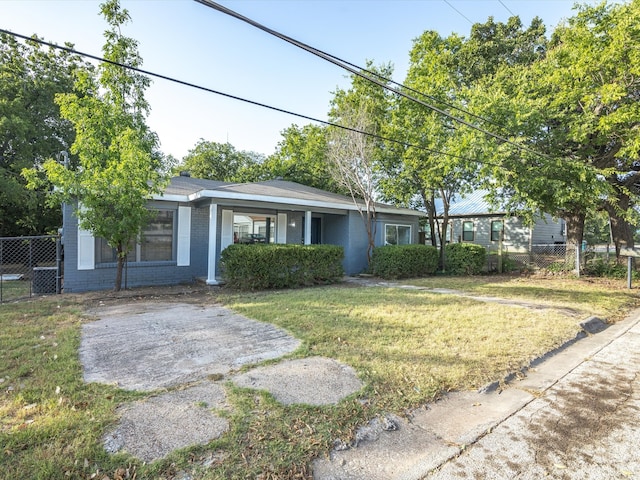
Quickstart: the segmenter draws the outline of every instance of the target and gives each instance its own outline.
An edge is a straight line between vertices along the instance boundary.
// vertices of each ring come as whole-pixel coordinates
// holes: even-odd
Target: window
[[[275,243],[275,230],[276,220],[275,216],[262,215],[256,214],[234,214],[233,219],[233,223],[234,243],[254,244],[257,243]]]
[[[386,224],[385,227],[385,245],[405,245],[411,243],[411,227],[408,225],[396,225]]]
[[[491,241],[500,241],[502,237],[504,231],[503,222],[502,220],[498,220],[496,221],[492,221],[491,224]]]
[[[474,223],[471,221],[464,221],[462,225],[462,240],[465,241],[470,242],[474,241]]]
[[[137,244],[131,243],[127,261],[134,262],[170,261],[174,260],[174,244],[175,218],[174,211],[170,210],[159,210],[156,214],[148,223],[142,234],[141,243]],[[97,240],[97,263],[112,263],[117,261],[116,250],[108,245],[105,239],[101,238]]]
[[[139,245],[140,249],[139,261],[169,261],[173,260],[174,229],[174,212],[167,210],[157,212],[156,217],[149,222],[143,233],[141,244]]]

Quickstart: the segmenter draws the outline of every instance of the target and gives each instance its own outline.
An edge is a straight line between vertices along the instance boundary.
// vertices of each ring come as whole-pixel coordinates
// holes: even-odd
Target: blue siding
[[[115,281],[116,268],[112,266],[104,266],[98,265],[92,270],[77,270],[78,240],[78,226],[76,217],[71,206],[66,205],[64,213],[63,234],[64,256],[64,279],[63,288],[65,293],[113,289]],[[191,245],[192,251],[191,266],[177,267],[175,262],[150,262],[129,264],[123,274],[123,287],[131,287],[161,285],[168,285],[192,282],[197,275],[200,265],[197,248],[199,243],[193,238],[198,235],[198,230],[201,226],[196,211],[201,209],[192,208],[192,236]],[[206,273],[206,259],[203,269]],[[206,213],[208,219],[208,207]],[[196,246],[196,254],[193,253]]]
[[[191,282],[198,278],[208,278],[209,238],[209,215],[210,207],[207,203],[196,206],[191,204],[190,265],[177,267],[176,262],[149,262],[129,264],[123,276],[123,287],[132,287],[158,285],[167,285]],[[366,256],[368,240],[362,218],[357,211],[343,211],[339,213],[315,213],[322,219],[321,230],[321,243],[338,245],[344,247],[345,257],[343,264],[346,274],[353,275],[365,271],[368,266]],[[112,265],[96,265],[93,270],[77,270],[78,246],[78,224],[71,206],[66,206],[63,225],[64,259],[64,292],[77,292],[112,289],[115,281],[116,268]],[[376,245],[384,245],[384,224],[389,223],[411,225],[413,243],[418,241],[418,216],[394,215],[378,214],[376,238]],[[303,232],[302,228],[304,213],[299,211],[288,211],[287,243],[302,243]],[[218,205],[217,215],[216,250],[216,262],[220,260],[222,209],[232,209],[238,212],[266,213],[276,215],[278,210],[246,207],[234,209],[233,207]],[[163,202],[163,206],[177,207],[181,204],[174,202]],[[216,273],[219,278],[221,272],[218,264]],[[293,219],[295,226],[289,225]]]

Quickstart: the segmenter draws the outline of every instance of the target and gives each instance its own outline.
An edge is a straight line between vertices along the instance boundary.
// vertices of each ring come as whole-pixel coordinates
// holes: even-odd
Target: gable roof
[[[273,180],[250,183],[234,183],[209,180],[181,176],[172,178],[162,194],[154,197],[154,199],[187,202],[191,202],[201,199],[227,199],[244,200],[310,207],[334,208],[344,210],[357,210],[353,198],[293,182],[281,180]],[[402,215],[423,216],[422,212],[380,203],[376,203],[376,211],[383,213],[389,213]]]
[[[462,216],[502,215],[508,213],[503,210],[493,208],[485,198],[489,192],[485,190],[478,190],[466,195],[454,197],[450,204],[449,213],[449,217]],[[438,216],[442,215],[444,211],[442,201],[437,198],[436,208],[436,212]]]

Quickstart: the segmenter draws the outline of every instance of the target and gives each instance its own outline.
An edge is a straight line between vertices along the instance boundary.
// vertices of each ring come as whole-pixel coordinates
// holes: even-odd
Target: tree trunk
[[[610,218],[611,232],[616,251],[616,259],[620,257],[620,250],[624,245],[628,248],[634,248],[635,245],[632,225],[623,217],[622,212],[628,210],[630,205],[630,199],[628,195],[619,192],[616,201],[616,206],[606,202],[605,208]]]
[[[441,189],[441,196],[443,204],[443,223],[439,233],[440,239],[440,262],[443,273],[446,268],[446,254],[445,256],[446,248],[446,241],[449,218],[450,201],[450,197],[446,196],[444,189]]]
[[[584,210],[574,210],[572,211],[564,212],[563,217],[566,223],[567,236],[566,255],[567,264],[575,257],[576,248],[581,247],[584,235],[584,227],[586,215]]]
[[[123,269],[125,260],[125,256],[123,254],[123,248],[122,244],[118,244],[116,248],[117,256],[117,266],[115,282],[114,287],[114,291],[118,292],[121,290],[122,282]]]
[[[435,206],[435,198],[433,192],[428,197],[425,190],[421,188],[420,191],[425,208],[427,212],[427,215],[430,228],[430,241],[432,246],[437,247],[436,226],[436,218],[437,214]]]

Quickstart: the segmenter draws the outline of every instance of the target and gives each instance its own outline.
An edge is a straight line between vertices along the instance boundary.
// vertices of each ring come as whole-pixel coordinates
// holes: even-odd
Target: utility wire
[[[408,91],[439,103],[451,109],[456,110],[486,123],[490,124],[499,128],[504,129],[504,126],[498,124],[488,119],[457,106],[446,102],[433,96],[417,90],[386,77],[378,73],[359,66],[341,58],[314,47],[310,47],[321,54],[334,59],[349,66],[372,75],[385,82],[387,82]],[[207,3],[206,6],[210,6]]]
[[[452,5],[448,0],[443,0],[448,6],[456,12],[463,18],[473,25],[473,22],[459,10]]]
[[[165,75],[153,72],[114,61],[95,55],[79,51],[73,48],[65,46],[61,46],[38,38],[34,36],[28,36],[20,34],[4,29],[0,28],[0,33],[5,34],[53,48],[101,62],[113,65],[151,77],[157,78],[218,95],[235,100],[315,122],[368,136],[379,140],[386,141],[408,147],[413,147],[431,153],[450,157],[486,165],[499,167],[499,165],[494,165],[486,162],[428,148],[424,146],[386,137],[368,132],[334,123],[259,102],[223,92]]]
[[[510,16],[516,16],[507,6],[503,1],[504,0],[498,0],[501,5],[512,15]]]
[[[298,47],[348,71],[353,74],[360,77],[402,97],[419,104],[456,122],[471,128],[493,138],[498,140],[502,143],[507,143],[521,150],[535,155],[539,157],[547,157],[546,155],[535,151],[495,133],[489,131],[451,114],[422,100],[416,98],[402,91],[391,87],[382,81],[367,76],[358,68],[353,68],[349,65],[336,59],[336,58],[310,46],[278,32],[211,0],[195,0],[195,1],[215,10],[226,14],[244,22],[291,44]]]

